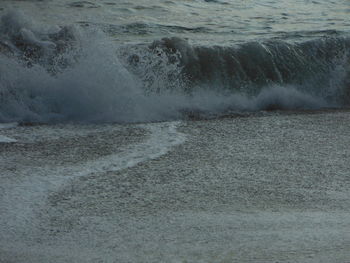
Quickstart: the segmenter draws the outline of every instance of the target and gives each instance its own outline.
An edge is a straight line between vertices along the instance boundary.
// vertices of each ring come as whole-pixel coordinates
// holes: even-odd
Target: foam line
[[[94,161],[86,163],[82,165],[58,167],[22,167],[22,171],[18,171],[23,178],[18,178],[11,175],[8,180],[4,177],[2,187],[2,200],[0,206],[0,211],[2,216],[0,219],[0,226],[4,239],[7,235],[12,236],[12,232],[21,233],[27,235],[34,235],[37,227],[34,210],[44,207],[47,196],[67,184],[72,180],[80,176],[87,176],[91,174],[102,173],[121,170],[132,167],[140,163],[157,158],[167,153],[171,148],[184,142],[186,136],[176,130],[180,122],[169,122],[167,123],[144,124],[135,126],[151,131],[149,137],[143,142],[126,147],[121,153],[100,158]]]
[[[10,143],[18,141],[16,140],[15,139],[0,135],[0,143]]]
[[[14,128],[18,126],[18,123],[0,123],[0,129],[7,129]]]

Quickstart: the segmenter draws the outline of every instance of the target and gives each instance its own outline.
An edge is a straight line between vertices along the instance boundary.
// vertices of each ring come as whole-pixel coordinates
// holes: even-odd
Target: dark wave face
[[[182,73],[192,84],[209,86],[214,88],[256,96],[265,87],[277,85],[290,85],[305,93],[323,98],[330,102],[341,105],[349,105],[349,100],[347,95],[349,83],[349,63],[350,37],[333,37],[317,39],[297,44],[291,44],[280,41],[250,42],[233,47],[226,47],[216,46],[212,47],[194,46],[189,45],[185,40],[177,38],[168,38],[152,43],[151,49],[160,48],[168,54],[178,56],[182,69]]]
[[[239,44],[222,46],[190,44],[190,41],[177,37],[159,39],[150,44],[118,44],[110,37],[95,27],[63,26],[44,29],[32,23],[19,12],[10,12],[1,17],[0,36],[0,121],[45,122],[70,121],[89,122],[140,122],[178,119],[189,113],[198,112],[204,116],[209,116],[237,112],[247,112],[278,109],[317,109],[331,107],[349,107],[350,68],[349,57],[350,38],[343,36],[324,37],[297,43],[290,43],[279,40],[251,41]]]

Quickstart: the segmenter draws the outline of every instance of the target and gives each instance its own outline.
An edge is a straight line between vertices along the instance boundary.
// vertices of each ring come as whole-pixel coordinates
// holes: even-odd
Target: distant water
[[[350,72],[349,53],[350,42],[349,27],[350,2],[346,0],[328,1],[320,0],[316,1],[300,0],[293,1],[241,0],[118,1],[114,0],[96,1],[41,0],[13,1],[2,0],[0,4],[0,73],[0,121],[49,122],[73,121],[94,122],[142,122],[177,119],[193,115],[208,116],[265,110],[288,109],[311,109],[349,107]]]

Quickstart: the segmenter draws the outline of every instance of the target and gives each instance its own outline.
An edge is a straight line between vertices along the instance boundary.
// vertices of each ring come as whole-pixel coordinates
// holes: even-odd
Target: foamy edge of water
[[[45,208],[45,202],[47,197],[53,192],[66,185],[70,181],[82,176],[88,176],[95,173],[115,172],[132,167],[143,162],[158,158],[167,153],[175,146],[184,143],[186,139],[185,135],[177,131],[177,127],[182,123],[178,121],[172,122],[136,125],[135,128],[142,128],[150,132],[149,138],[145,141],[140,143],[128,146],[125,150],[118,154],[102,157],[94,161],[74,166],[58,167],[54,169],[48,166],[39,168],[42,175],[36,175],[29,169],[22,172],[25,178],[12,178],[4,190],[2,201],[0,208],[3,215],[0,220],[0,225],[3,232],[7,231],[10,237],[15,232],[31,236],[35,233],[38,226],[35,211]],[[7,235],[3,233],[4,239]],[[17,181],[15,185],[14,181]]]

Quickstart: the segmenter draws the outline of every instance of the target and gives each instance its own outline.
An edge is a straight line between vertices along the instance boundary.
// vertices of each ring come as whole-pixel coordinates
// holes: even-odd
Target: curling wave
[[[348,52],[350,45],[350,39],[345,37],[324,38],[297,44],[293,44],[277,41],[261,42],[252,42],[232,47],[216,47],[192,46],[186,40],[178,38],[168,38],[156,41],[150,45],[146,44],[121,46],[114,43],[113,39],[96,29],[76,27],[72,26],[44,28],[37,25],[21,13],[12,11],[1,17],[0,26],[0,122],[16,121],[25,122],[59,122],[63,121],[102,122],[139,122],[178,119],[191,112],[200,112],[205,115],[220,114],[229,112],[280,109],[313,109],[327,107],[343,107],[349,105],[350,70]]]

